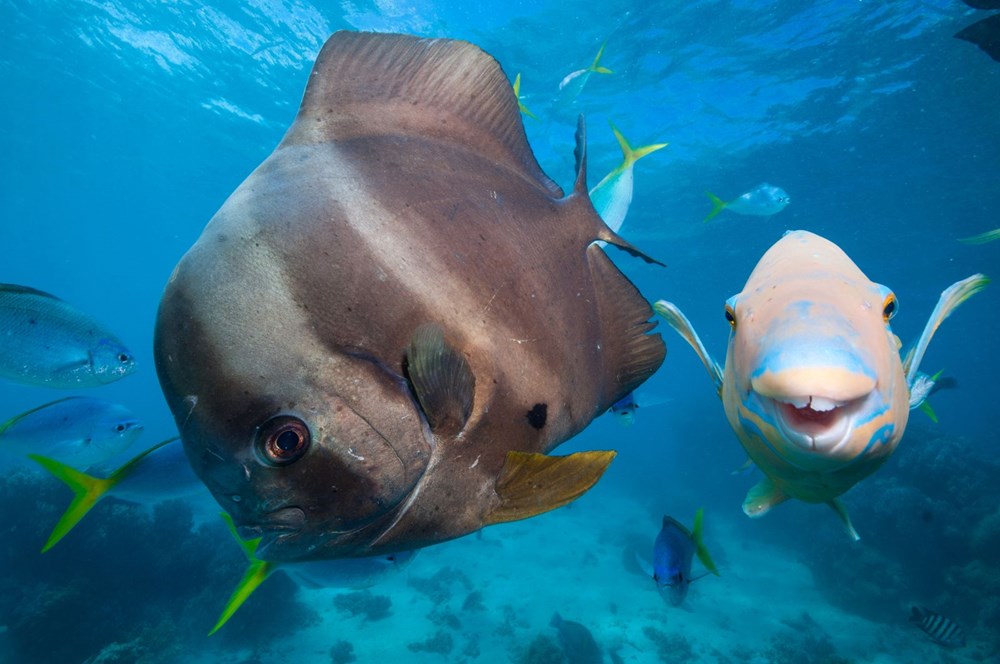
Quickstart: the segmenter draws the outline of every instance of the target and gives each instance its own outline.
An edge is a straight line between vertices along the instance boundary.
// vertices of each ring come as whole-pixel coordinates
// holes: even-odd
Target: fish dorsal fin
[[[445,341],[442,328],[435,324],[426,324],[419,327],[413,335],[407,354],[407,373],[415,394],[432,430],[437,434],[447,436],[457,434],[465,425],[472,411],[475,379],[463,355]]]
[[[330,37],[318,55],[296,120],[283,140],[282,145],[321,143],[378,135],[414,136],[447,142],[477,152],[496,163],[503,164],[541,186],[554,197],[562,197],[562,190],[542,172],[527,142],[516,97],[497,61],[469,42],[445,39],[425,39],[407,35],[338,31]]]
[[[770,478],[765,477],[748,491],[743,504],[743,510],[746,515],[755,518],[762,516],[775,506],[787,500],[788,496],[778,488]]]
[[[528,518],[560,507],[579,497],[596,483],[616,455],[615,451],[592,451],[575,453],[568,456],[549,456],[542,454],[512,451],[507,453],[504,465],[495,483],[494,489],[501,502],[484,518],[487,525]]]
[[[602,397],[598,412],[602,412],[635,389],[658,369],[665,356],[665,347],[660,334],[648,334],[657,324],[651,321],[652,309],[636,288],[617,268],[599,246],[591,245],[587,251],[595,288],[601,323],[601,349],[605,371]]]

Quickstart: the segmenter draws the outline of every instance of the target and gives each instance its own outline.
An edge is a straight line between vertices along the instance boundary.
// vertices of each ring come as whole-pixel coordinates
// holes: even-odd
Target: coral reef
[[[331,664],[347,664],[356,661],[353,645],[349,642],[345,640],[339,640],[331,647],[329,652]]]
[[[386,618],[390,613],[392,602],[388,596],[374,594],[367,590],[339,594],[334,600],[334,604],[337,609],[352,616],[362,616],[368,621],[376,621]]]
[[[474,585],[464,573],[451,566],[446,566],[430,577],[421,577],[411,576],[408,583],[418,591],[425,595],[436,605],[441,605],[449,601],[452,595],[452,587],[458,583],[468,592],[474,591]]]
[[[684,662],[696,660],[696,654],[687,638],[679,634],[668,634],[652,626],[647,626],[642,629],[644,635],[653,643],[660,661],[665,662]]]
[[[564,664],[566,660],[562,649],[553,639],[543,635],[538,635],[518,654],[514,660],[515,664]]]
[[[453,638],[449,633],[443,630],[440,630],[424,641],[420,642],[408,643],[407,648],[414,652],[426,652],[444,655],[450,654],[454,646]]]

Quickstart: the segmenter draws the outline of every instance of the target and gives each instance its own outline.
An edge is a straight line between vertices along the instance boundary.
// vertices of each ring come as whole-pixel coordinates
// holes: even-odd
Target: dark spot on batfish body
[[[545,426],[547,418],[547,404],[543,403],[536,403],[526,415],[529,423],[533,428],[540,430]]]

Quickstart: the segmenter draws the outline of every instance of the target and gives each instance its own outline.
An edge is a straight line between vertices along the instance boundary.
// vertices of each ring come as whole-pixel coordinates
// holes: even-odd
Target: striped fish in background
[[[911,612],[910,621],[914,623],[931,638],[934,642],[946,647],[955,648],[964,647],[966,643],[966,638],[963,630],[955,623],[949,619],[923,607],[913,606]]]

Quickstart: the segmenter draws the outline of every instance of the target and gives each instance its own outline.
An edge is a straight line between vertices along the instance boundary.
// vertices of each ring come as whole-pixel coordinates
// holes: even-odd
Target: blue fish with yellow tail
[[[255,555],[262,537],[245,540],[239,536],[231,516],[224,512],[220,514],[227,524],[228,530],[240,546],[249,564],[247,569],[225,606],[218,620],[208,634],[213,635],[230,619],[256,589],[274,572],[280,569],[300,584],[315,588],[366,588],[374,585],[384,578],[403,569],[417,553],[412,550],[376,556],[290,563],[283,563],[262,560]]]
[[[611,123],[611,128],[623,152],[623,162],[602,179],[589,193],[594,208],[609,227],[617,233],[623,224],[632,200],[634,181],[634,166],[636,161],[651,153],[666,147],[669,143],[656,143],[633,149],[618,129]]]
[[[559,84],[558,88],[560,92],[568,90],[572,98],[575,98],[581,91],[593,73],[604,74],[613,74],[612,70],[599,64],[604,52],[607,43],[605,41],[601,46],[593,62],[586,68],[574,71],[564,77]]]
[[[703,543],[703,509],[699,509],[696,513],[691,531],[671,516],[664,516],[661,529],[654,543],[653,556],[653,577],[660,594],[670,605],[677,606],[682,603],[687,594],[690,584],[699,577],[692,577],[691,571],[695,553],[709,572],[718,576],[719,572]]]
[[[890,289],[870,281],[836,244],[807,231],[789,231],[762,256],[742,292],[727,300],[725,314],[731,329],[724,370],[709,354],[689,322],[675,305],[661,300],[653,307],[695,350],[708,371],[722,399],[727,419],[752,461],[766,477],[749,491],[742,508],[747,515],[757,518],[788,498],[829,505],[835,510],[854,539],[859,539],[838,497],[875,470],[893,453],[904,432],[910,408],[919,407],[928,390],[914,394],[919,364],[934,332],[955,308],[989,283],[986,277],[978,273],[946,288],[912,351],[904,359],[899,356],[900,343],[888,323],[898,310],[896,297]]]
[[[788,194],[779,187],[763,183],[727,203],[711,192],[705,192],[714,205],[711,211],[702,221],[707,222],[725,209],[742,215],[757,216],[770,216],[776,214],[782,210],[791,202]]]
[[[205,490],[189,465],[179,438],[175,437],[166,440],[144,451],[104,477],[100,477],[83,472],[57,460],[34,454],[27,455],[74,491],[75,496],[57,523],[42,550],[44,554],[71,531],[99,501],[110,495],[125,501],[140,503],[151,503],[169,499],[184,497]]]

